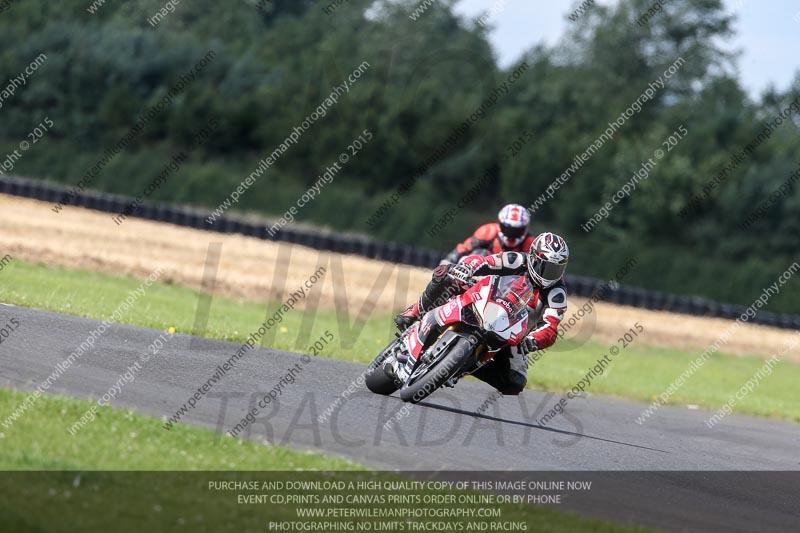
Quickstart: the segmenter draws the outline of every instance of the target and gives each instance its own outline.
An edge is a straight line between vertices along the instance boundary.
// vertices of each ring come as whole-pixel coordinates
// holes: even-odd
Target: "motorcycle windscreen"
[[[527,306],[533,295],[533,288],[526,278],[526,276],[501,276],[492,295],[492,299],[500,302],[511,317],[517,317],[521,312],[526,310]]]

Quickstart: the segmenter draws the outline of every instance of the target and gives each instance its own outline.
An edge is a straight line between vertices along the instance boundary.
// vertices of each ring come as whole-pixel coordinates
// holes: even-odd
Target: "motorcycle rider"
[[[464,241],[456,246],[445,258],[441,263],[457,263],[462,258],[469,255],[473,255],[479,250],[486,250],[490,254],[511,251],[527,253],[535,237],[526,231],[531,218],[528,212],[523,206],[516,204],[508,204],[502,208],[498,214],[498,222],[485,224],[476,229],[474,233]]]
[[[398,329],[404,330],[415,322],[425,313],[449,301],[452,297],[465,291],[465,284],[474,276],[495,275],[520,275],[520,280],[533,288],[533,295],[529,303],[528,334],[518,346],[505,348],[496,355],[493,362],[478,369],[473,375],[491,385],[504,395],[516,395],[523,391],[527,381],[527,353],[551,346],[557,340],[558,326],[564,316],[567,306],[567,293],[563,277],[569,257],[569,250],[563,238],[546,231],[535,238],[528,254],[516,252],[504,252],[488,256],[475,255],[466,257],[461,263],[439,265],[419,300],[394,319]]]

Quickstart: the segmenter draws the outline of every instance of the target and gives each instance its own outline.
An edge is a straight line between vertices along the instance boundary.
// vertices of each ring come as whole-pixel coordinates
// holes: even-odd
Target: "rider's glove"
[[[535,352],[538,348],[536,339],[530,336],[526,336],[519,345],[520,350],[524,353],[528,353]]]
[[[461,283],[465,285],[469,282],[473,275],[473,271],[472,267],[466,264],[462,263],[458,263],[450,267],[448,272],[449,276]]]

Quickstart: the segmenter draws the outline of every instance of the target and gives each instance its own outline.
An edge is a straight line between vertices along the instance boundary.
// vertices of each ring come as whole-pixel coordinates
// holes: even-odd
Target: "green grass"
[[[22,262],[14,260],[0,274],[0,301],[17,305],[96,319],[108,319],[133,290],[141,285],[143,281],[129,277],[118,277],[82,270],[67,270]],[[201,292],[172,284],[156,283],[147,289],[146,293],[121,320],[127,324],[162,330],[174,325],[178,333],[192,333],[211,338],[244,343],[266,318],[268,310],[270,317],[280,306],[276,304],[240,301],[219,297],[213,297],[207,328],[203,331],[193,331]],[[298,337],[305,314],[301,309],[285,314],[284,320],[266,333],[263,345],[279,349],[307,352],[309,347],[329,328],[336,337],[334,344],[325,348],[324,355],[364,362],[372,361],[372,354],[384,346],[395,330],[387,316],[373,317],[366,321],[346,325],[340,329],[335,311],[320,308],[313,324],[302,338]]]
[[[602,375],[593,379],[590,392],[619,396],[650,402],[663,392],[682,374],[703,350],[691,353],[668,349],[636,345],[635,341],[628,348],[621,350]],[[668,403],[676,405],[696,405],[713,409],[721,408],[767,361],[758,357],[740,357],[717,353],[713,355],[669,398]],[[753,392],[737,402],[733,409],[736,413],[800,421],[800,403],[796,401],[795,387],[800,375],[800,365],[784,361],[774,366],[772,374],[764,378],[761,383]],[[575,349],[547,354],[529,370],[529,387],[558,391],[565,391],[575,386],[611,347],[588,344]]]
[[[30,307],[99,319],[108,318],[131,291],[140,285],[141,281],[127,277],[116,277],[84,271],[71,271],[14,261],[1,272],[0,301]],[[318,309],[312,326],[303,328],[304,312],[299,310],[288,313],[283,322],[271,329],[264,338],[263,345],[281,349],[309,353],[308,347],[328,330],[335,336],[333,341],[319,355],[364,363],[370,362],[375,354],[392,336],[394,331],[389,315],[375,315],[363,322],[352,324],[348,318],[340,328],[339,316],[334,310]],[[613,395],[649,402],[664,391],[699,354],[667,349],[646,347],[635,342],[616,357],[603,375],[593,380],[589,392]],[[764,359],[716,354],[670,398],[669,403],[681,405],[694,404],[710,408],[720,408],[764,363]],[[192,333],[200,293],[183,287],[158,283],[148,289],[146,295],[121,319],[124,323],[162,330],[174,325],[179,333]],[[593,343],[578,346],[562,340],[557,350],[547,353],[529,369],[529,387],[558,392],[562,392],[574,386],[610,347]],[[800,365],[782,361],[758,388],[734,406],[734,412],[800,421],[800,403],[795,400],[796,383],[800,380]],[[267,304],[214,297],[206,331],[196,332],[212,338],[241,342],[265,320]],[[621,331],[633,324],[620,324]]]
[[[337,481],[399,480],[391,474],[369,471],[346,461],[222,436],[210,430],[184,425],[175,426],[168,434],[159,419],[108,407],[102,408],[95,420],[71,437],[65,428],[81,416],[93,403],[46,394],[9,429],[0,427],[0,486],[0,520],[4,531],[229,531],[264,531],[267,521],[298,521],[297,505],[271,503],[244,505],[237,501],[238,494],[299,493],[295,490],[223,491],[209,489],[209,482],[242,480],[277,481],[326,480]],[[536,524],[537,531],[564,532],[632,532],[644,529],[622,527],[539,506],[506,504],[493,506],[501,509],[503,520]],[[0,389],[0,412],[10,412],[23,401],[27,393]],[[337,505],[321,507],[364,507],[364,505]],[[347,488],[343,493],[365,493]]]
[[[45,394],[8,429],[0,425],[0,470],[247,470],[356,470],[361,468],[347,461],[275,446],[268,446],[220,435],[210,430],[183,424],[174,425],[166,440],[162,420],[128,411],[102,407],[94,419],[73,436],[66,430],[95,403]],[[22,403],[28,393],[0,389],[0,413],[9,413]]]

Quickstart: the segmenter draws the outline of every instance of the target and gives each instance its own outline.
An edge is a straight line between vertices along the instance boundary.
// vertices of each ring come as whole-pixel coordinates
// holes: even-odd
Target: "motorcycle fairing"
[[[475,310],[482,320],[484,329],[491,332],[506,341],[507,345],[514,346],[521,342],[527,330],[528,317],[527,308],[527,303],[533,295],[533,289],[524,277],[518,276],[485,276],[458,298],[459,321],[463,314],[463,309],[469,305],[473,305]],[[450,313],[455,316],[455,311]]]
[[[428,312],[413,326],[407,331],[403,340],[405,350],[413,361],[417,360],[427,344],[430,333],[465,321],[465,307],[472,306],[471,316],[477,313],[484,329],[495,335],[508,346],[518,345],[524,337],[528,323],[527,302],[533,295],[533,289],[523,276],[484,276],[468,290],[444,304]],[[483,359],[490,359],[500,348],[487,352]]]

